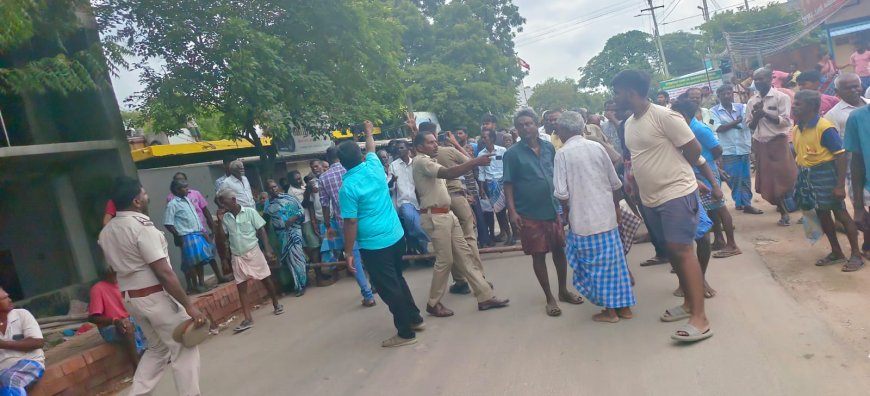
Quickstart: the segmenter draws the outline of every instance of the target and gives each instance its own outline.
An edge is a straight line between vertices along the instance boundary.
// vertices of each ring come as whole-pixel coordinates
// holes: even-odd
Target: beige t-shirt
[[[412,164],[412,173],[420,205],[420,209],[439,208],[449,208],[451,201],[446,185],[446,181],[437,177],[438,171],[444,167],[428,156],[422,153],[417,153]]]
[[[115,217],[100,232],[98,242],[108,263],[117,272],[119,288],[123,291],[136,290],[156,285],[160,283],[149,264],[164,258],[168,259],[168,246],[164,234],[155,227],[148,216],[137,212],[119,211]]]
[[[691,194],[697,190],[697,183],[692,167],[683,156],[679,148],[692,141],[695,137],[685,120],[680,114],[652,103],[647,111],[639,118],[633,116],[627,120],[625,127],[625,143],[631,153],[632,170],[640,191],[640,196],[643,204],[648,207],[657,207],[671,200]]]
[[[37,321],[30,312],[24,309],[14,309],[8,313],[7,320],[7,327],[5,333],[0,333],[0,340],[5,341],[13,341],[19,338],[24,339],[29,338],[44,339],[39,325]],[[4,370],[12,366],[22,360],[31,360],[36,361],[44,365],[45,358],[43,349],[36,349],[29,351],[17,351],[10,349],[0,349],[0,370]]]

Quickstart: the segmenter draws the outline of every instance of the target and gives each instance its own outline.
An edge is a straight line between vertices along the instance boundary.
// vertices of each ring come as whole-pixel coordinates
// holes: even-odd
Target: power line
[[[578,30],[591,22],[603,18],[626,12],[628,10],[622,7],[600,14],[592,16],[580,21],[576,22],[574,26],[559,30],[546,33],[524,40],[518,40],[516,46],[519,47],[530,45],[541,41],[556,37]]]
[[[662,25],[666,21],[669,16],[675,11],[677,7],[681,2],[683,0],[677,0],[673,2],[671,7],[670,8],[665,10],[664,15],[662,19],[663,20]]]
[[[634,0],[626,0],[620,3],[610,5],[583,15],[583,16],[575,18],[570,20],[532,31],[520,33],[517,39],[519,41],[530,40],[541,36],[547,34],[558,31],[564,27],[567,27],[571,25],[584,22],[589,19],[594,17],[602,12],[607,13],[621,8]]]

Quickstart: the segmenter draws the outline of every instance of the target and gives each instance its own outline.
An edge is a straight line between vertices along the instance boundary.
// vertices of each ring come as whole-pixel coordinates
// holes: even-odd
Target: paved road
[[[828,326],[795,301],[776,282],[748,242],[738,240],[746,251],[744,255],[713,262],[709,279],[720,295],[709,301],[708,310],[716,335],[703,343],[687,346],[673,344],[668,335],[678,326],[658,321],[660,313],[680,301],[670,295],[677,281],[666,265],[640,269],[636,263],[651,255],[651,245],[636,245],[629,258],[638,283],[635,319],[614,324],[593,323],[590,318],[598,309],[588,303],[576,307],[563,305],[563,315],[557,319],[545,316],[543,297],[533,275],[529,260],[521,255],[489,255],[484,265],[499,294],[511,298],[510,308],[478,313],[472,296],[447,296],[444,302],[457,313],[448,319],[427,318],[427,328],[417,345],[389,350],[380,347],[380,342],[394,333],[385,304],[369,309],[360,307],[355,285],[349,278],[330,288],[314,288],[302,298],[285,297],[286,315],[274,318],[266,308],[255,312],[256,327],[241,335],[221,334],[202,346],[202,391],[207,395],[597,395],[861,395],[870,394],[870,358],[837,338]],[[406,274],[418,304],[425,304],[431,272],[421,267]],[[157,394],[174,394],[171,375],[166,375]]]

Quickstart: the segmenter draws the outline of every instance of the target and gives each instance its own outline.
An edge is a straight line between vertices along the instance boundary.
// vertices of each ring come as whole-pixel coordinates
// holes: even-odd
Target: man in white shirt
[[[400,157],[389,164],[390,173],[395,177],[396,193],[396,207],[405,232],[405,236],[409,247],[417,251],[421,254],[427,254],[429,238],[423,229],[420,222],[419,205],[416,194],[412,170],[413,159],[410,155],[409,145],[407,141],[401,140],[395,144]]]
[[[493,229],[488,230],[492,241],[498,241],[506,240],[506,245],[511,245],[515,244],[515,236],[511,229],[510,224],[507,218],[506,205],[505,195],[504,197],[502,178],[504,173],[504,166],[503,157],[506,151],[504,147],[496,145],[497,137],[497,133],[495,129],[487,129],[482,131],[481,137],[484,145],[476,157],[487,156],[494,153],[490,165],[479,167],[478,181],[480,182],[480,190],[482,198],[488,198],[497,219],[501,233],[496,237]]]
[[[41,378],[44,372],[44,364],[45,358],[43,350],[44,340],[38,323],[31,313],[24,309],[15,309],[11,299],[7,292],[0,287],[0,395],[27,395],[25,388]]]
[[[250,184],[244,173],[245,174],[243,162],[236,160],[230,163],[229,168],[230,175],[223,180],[218,189],[218,193],[224,189],[229,189],[234,192],[238,203],[242,206],[252,208],[256,207]]]
[[[870,103],[870,100],[866,99],[861,96],[864,88],[858,75],[854,73],[841,73],[835,80],[834,84],[837,95],[841,100],[828,111],[824,116],[824,118],[834,123],[842,137],[845,132],[846,122],[850,114],[856,109]]]
[[[579,113],[569,111],[562,114],[556,125],[556,132],[564,143],[561,150],[556,151],[554,173],[554,196],[560,200],[563,210],[569,221],[569,232],[566,242],[566,256],[574,272],[574,285],[588,300],[604,309],[593,317],[594,321],[610,323],[618,322],[622,318],[629,319],[633,316],[630,307],[636,303],[631,284],[631,279],[626,261],[618,227],[618,219],[621,215],[620,206],[622,184],[607,154],[602,145],[584,138],[585,123]]]

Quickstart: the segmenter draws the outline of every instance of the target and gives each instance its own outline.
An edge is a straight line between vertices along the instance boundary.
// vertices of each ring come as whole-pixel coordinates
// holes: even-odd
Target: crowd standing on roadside
[[[673,99],[667,91],[651,92],[650,77],[637,69],[619,72],[610,84],[614,96],[605,102],[602,115],[559,108],[547,110],[541,118],[530,108],[515,113],[512,129],[498,130],[498,116],[482,116],[478,141],[463,127],[441,132],[439,125],[407,118],[410,140],[393,140],[386,148],[376,152],[372,122],[365,121],[365,150],[351,140],[325,150],[325,160],[310,160],[308,176],[294,169],[278,182],[268,179],[256,200],[242,162],[233,157],[223,160],[225,174],[215,181],[215,202],[220,209],[214,218],[202,193],[190,188],[184,172],[172,177],[163,225],[182,252],[181,268],[186,278],[187,294],[172,269],[164,236],[147,215],[148,194],[135,179],[119,178],[107,209],[99,241],[111,269],[95,288],[90,316],[107,340],[124,344],[137,368],[131,394],[147,394],[154,389],[165,366],[173,368],[178,394],[199,394],[199,353],[173,339],[171,333],[181,322],[206,327],[207,320],[186,295],[207,290],[203,269],[207,263],[221,283],[227,281],[218,263],[230,264],[245,318],[235,329],[239,333],[254,326],[247,291],[249,280],[263,281],[277,316],[284,312],[272,274],[276,268],[287,268],[296,296],[303,296],[308,285],[328,286],[338,281],[342,261],[359,286],[363,307],[375,306],[375,292],[389,308],[397,333],[381,343],[385,348],[413,344],[426,325],[402,272],[407,266],[402,255],[431,255],[432,278],[424,312],[437,319],[455,315],[445,304],[445,294],[474,295],[479,311],[508,307],[509,299],[497,297],[483,267],[480,250],[498,244],[517,247],[531,257],[532,271],[544,294],[544,315],[561,316],[561,303],[576,305],[589,301],[602,309],[590,319],[610,324],[634,318],[634,277],[626,259],[641,224],[645,224],[656,254],[640,266],[670,263],[679,280],[674,294],[684,301],[661,312],[661,322],[686,321],[669,335],[678,342],[698,342],[714,335],[704,301],[717,295],[707,278],[710,260],[740,255],[732,214],[720,186],[727,183],[736,213],[763,215],[752,199],[756,193],[778,210],[778,226],[791,226],[791,213],[801,209],[805,221],[820,225],[832,251],[814,263],[818,266],[841,264],[844,273],[860,270],[869,251],[870,163],[863,154],[870,150],[870,106],[862,96],[870,83],[865,44],[850,60],[859,73],[840,73],[837,65],[822,57],[815,70],[778,72],[766,66],[753,72],[750,87],[736,79],[714,91],[694,88]],[[17,356],[6,356],[0,376],[17,375],[22,387],[42,376],[41,333],[32,330],[26,311],[12,309],[0,290],[0,318],[16,316],[25,338]],[[849,243],[848,255],[838,243],[836,222],[844,227]],[[549,255],[557,276],[556,293],[551,289],[547,260]],[[846,209],[846,195],[853,201],[854,218]],[[138,360],[143,340],[149,345]]]

